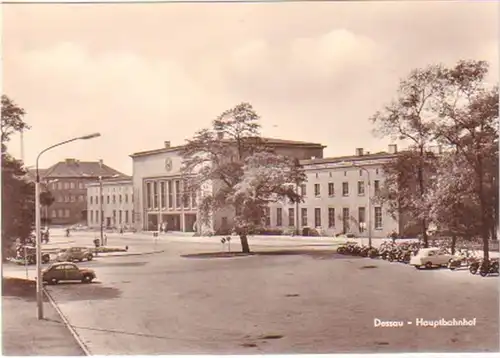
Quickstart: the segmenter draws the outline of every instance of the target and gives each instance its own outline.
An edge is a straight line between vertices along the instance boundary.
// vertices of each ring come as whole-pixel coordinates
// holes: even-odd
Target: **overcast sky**
[[[38,151],[56,142],[79,135],[99,131],[103,137],[89,141],[80,141],[52,151],[42,156],[41,167],[47,167],[62,159],[73,157],[82,160],[102,160],[117,169],[131,174],[130,153],[162,147],[165,139],[180,145],[197,130],[210,125],[211,120],[225,110],[243,101],[251,103],[261,117],[264,136],[318,142],[327,145],[326,156],[353,154],[357,146],[372,152],[385,150],[390,141],[373,137],[368,118],[394,96],[399,79],[415,68],[438,62],[452,64],[461,59],[487,60],[491,62],[491,79],[498,80],[498,23],[499,5],[497,1],[439,2],[365,2],[298,3],[51,5],[3,5],[3,92],[27,110],[26,120],[33,128],[24,136],[26,165],[33,164]],[[12,154],[20,156],[20,138],[14,138],[9,148]]]

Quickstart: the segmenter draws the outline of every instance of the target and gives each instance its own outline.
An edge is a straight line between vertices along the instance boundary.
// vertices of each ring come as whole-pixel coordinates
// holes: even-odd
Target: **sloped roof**
[[[280,139],[275,138],[261,137],[260,139],[266,144],[273,146],[293,146],[308,147],[325,148],[326,146],[319,143],[307,142],[303,141],[299,141]],[[173,151],[177,151],[183,148],[186,145],[175,146],[162,148],[158,149],[139,152],[134,153],[129,156],[134,157],[145,156],[154,154],[158,154]],[[221,139],[222,142],[226,142],[230,143],[232,141],[228,139]]]
[[[27,179],[31,181],[35,181],[36,179],[36,169],[31,168],[27,170],[27,174],[26,175]],[[40,178],[46,177],[45,176],[45,172],[46,174],[47,169],[41,169],[39,168],[38,170]]]
[[[67,159],[67,160],[59,162],[47,169],[43,176],[46,178],[72,178],[79,177],[84,178],[88,177],[109,176],[115,175],[126,176],[126,175],[106,165],[99,162],[80,161],[73,159]]]

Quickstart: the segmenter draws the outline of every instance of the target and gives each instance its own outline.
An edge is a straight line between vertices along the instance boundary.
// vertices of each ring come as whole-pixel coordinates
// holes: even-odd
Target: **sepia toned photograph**
[[[13,1],[2,3],[1,192],[2,306],[2,355],[12,356],[357,354],[464,353],[496,355],[500,352],[499,261],[499,5],[497,1],[190,1],[44,3]]]

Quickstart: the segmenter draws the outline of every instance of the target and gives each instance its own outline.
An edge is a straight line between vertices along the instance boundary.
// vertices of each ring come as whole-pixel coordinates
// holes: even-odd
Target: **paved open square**
[[[61,284],[48,287],[49,292],[91,353],[97,355],[118,354],[249,354],[312,353],[440,352],[499,351],[498,326],[498,276],[484,278],[462,271],[436,270],[417,270],[407,265],[335,254],[335,245],[315,244],[278,246],[254,244],[252,256],[208,258],[196,254],[221,251],[221,245],[214,242],[184,242],[162,239],[164,253],[142,256],[100,258],[80,265],[95,268],[99,282],[91,284]],[[474,320],[474,326],[454,327],[417,327],[417,319],[432,320]],[[375,327],[375,319],[386,321],[402,321],[404,326],[395,328]],[[238,250],[240,245],[234,242],[234,250]]]

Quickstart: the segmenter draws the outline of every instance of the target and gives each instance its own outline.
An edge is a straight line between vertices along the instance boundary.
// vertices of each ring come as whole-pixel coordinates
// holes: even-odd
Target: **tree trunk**
[[[454,255],[455,254],[456,246],[457,237],[454,233],[452,236],[451,247],[451,255]]]
[[[420,148],[420,162],[418,167],[418,171],[417,173],[420,192],[420,195],[423,196],[425,192],[425,188],[423,171],[425,157],[424,159],[424,150],[422,145]],[[424,218],[423,220],[422,218],[421,223],[422,236],[424,248],[426,248],[430,245],[428,243],[427,226],[427,222]]]
[[[240,234],[240,240],[242,248],[242,252],[245,253],[250,253],[250,248],[248,243],[248,239],[246,234]]]
[[[478,167],[477,171],[478,185],[478,194],[480,202],[481,214],[481,231],[483,243],[483,256],[485,261],[489,261],[489,239],[490,229],[488,224],[490,211],[484,196],[483,171],[483,166],[482,157],[478,154]]]

